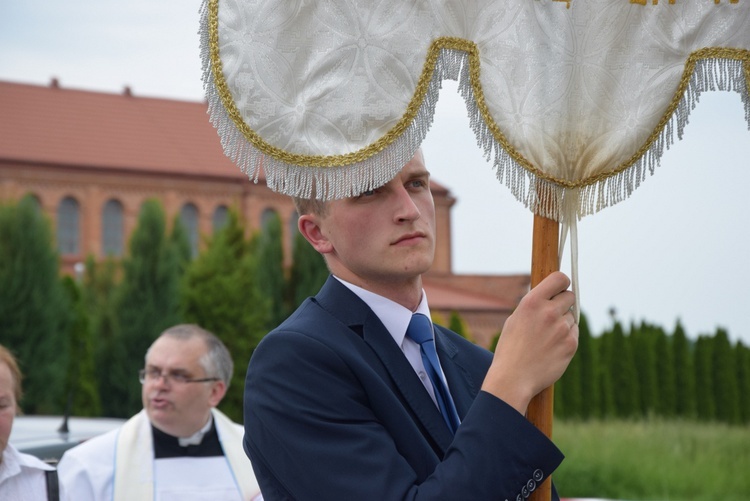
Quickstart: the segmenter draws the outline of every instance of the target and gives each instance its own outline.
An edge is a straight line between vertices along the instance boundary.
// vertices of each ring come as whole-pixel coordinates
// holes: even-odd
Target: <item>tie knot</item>
[[[413,315],[406,332],[406,336],[421,345],[426,342],[434,340],[431,322],[425,315],[417,313]]]

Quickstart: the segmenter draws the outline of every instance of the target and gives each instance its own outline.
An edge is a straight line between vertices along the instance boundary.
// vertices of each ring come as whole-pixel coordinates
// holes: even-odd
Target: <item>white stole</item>
[[[113,501],[154,501],[154,466],[153,437],[150,423],[144,409],[123,425],[118,435],[114,454],[115,466],[113,493]],[[251,464],[244,451],[242,445],[244,430],[215,408],[211,410],[221,445],[230,467],[232,475],[244,499],[248,501],[254,499],[260,492]]]

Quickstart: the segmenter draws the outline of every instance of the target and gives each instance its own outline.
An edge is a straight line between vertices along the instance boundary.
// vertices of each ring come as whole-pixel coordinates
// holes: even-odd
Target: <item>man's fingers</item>
[[[576,325],[576,319],[574,313],[569,309],[563,316],[563,317],[567,324],[569,329]]]
[[[575,296],[573,292],[568,290],[559,293],[550,300],[556,305],[558,313],[562,315],[569,313],[573,314],[573,308],[575,304]]]
[[[570,279],[563,273],[558,271],[552,273],[543,279],[534,289],[536,293],[547,299],[550,299],[567,289],[570,285]]]

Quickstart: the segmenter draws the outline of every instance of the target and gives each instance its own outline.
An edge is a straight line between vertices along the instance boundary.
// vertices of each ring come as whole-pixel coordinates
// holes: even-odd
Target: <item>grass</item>
[[[718,424],[706,424],[679,420],[609,421],[580,422],[556,420],[552,437],[567,458],[553,476],[560,497],[595,497],[634,501],[750,501],[750,426],[730,426]]]

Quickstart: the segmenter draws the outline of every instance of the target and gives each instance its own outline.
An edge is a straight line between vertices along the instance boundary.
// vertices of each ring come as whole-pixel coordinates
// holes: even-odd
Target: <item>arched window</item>
[[[212,217],[212,228],[214,233],[220,231],[227,224],[228,220],[228,210],[226,206],[220,204],[215,210]]]
[[[276,210],[268,208],[262,212],[261,217],[261,231],[265,231],[271,219],[276,215]]]
[[[57,212],[57,236],[58,250],[61,255],[78,255],[79,251],[80,229],[79,230],[80,209],[79,204],[75,198],[71,197],[65,197],[59,204]]]
[[[121,257],[123,253],[123,237],[124,233],[123,218],[123,206],[118,200],[110,199],[104,206],[102,214],[102,252],[107,256]]]
[[[182,208],[180,212],[180,220],[186,230],[191,250],[192,257],[196,257],[198,253],[199,236],[198,221],[199,216],[197,207],[191,203],[186,203]]]

